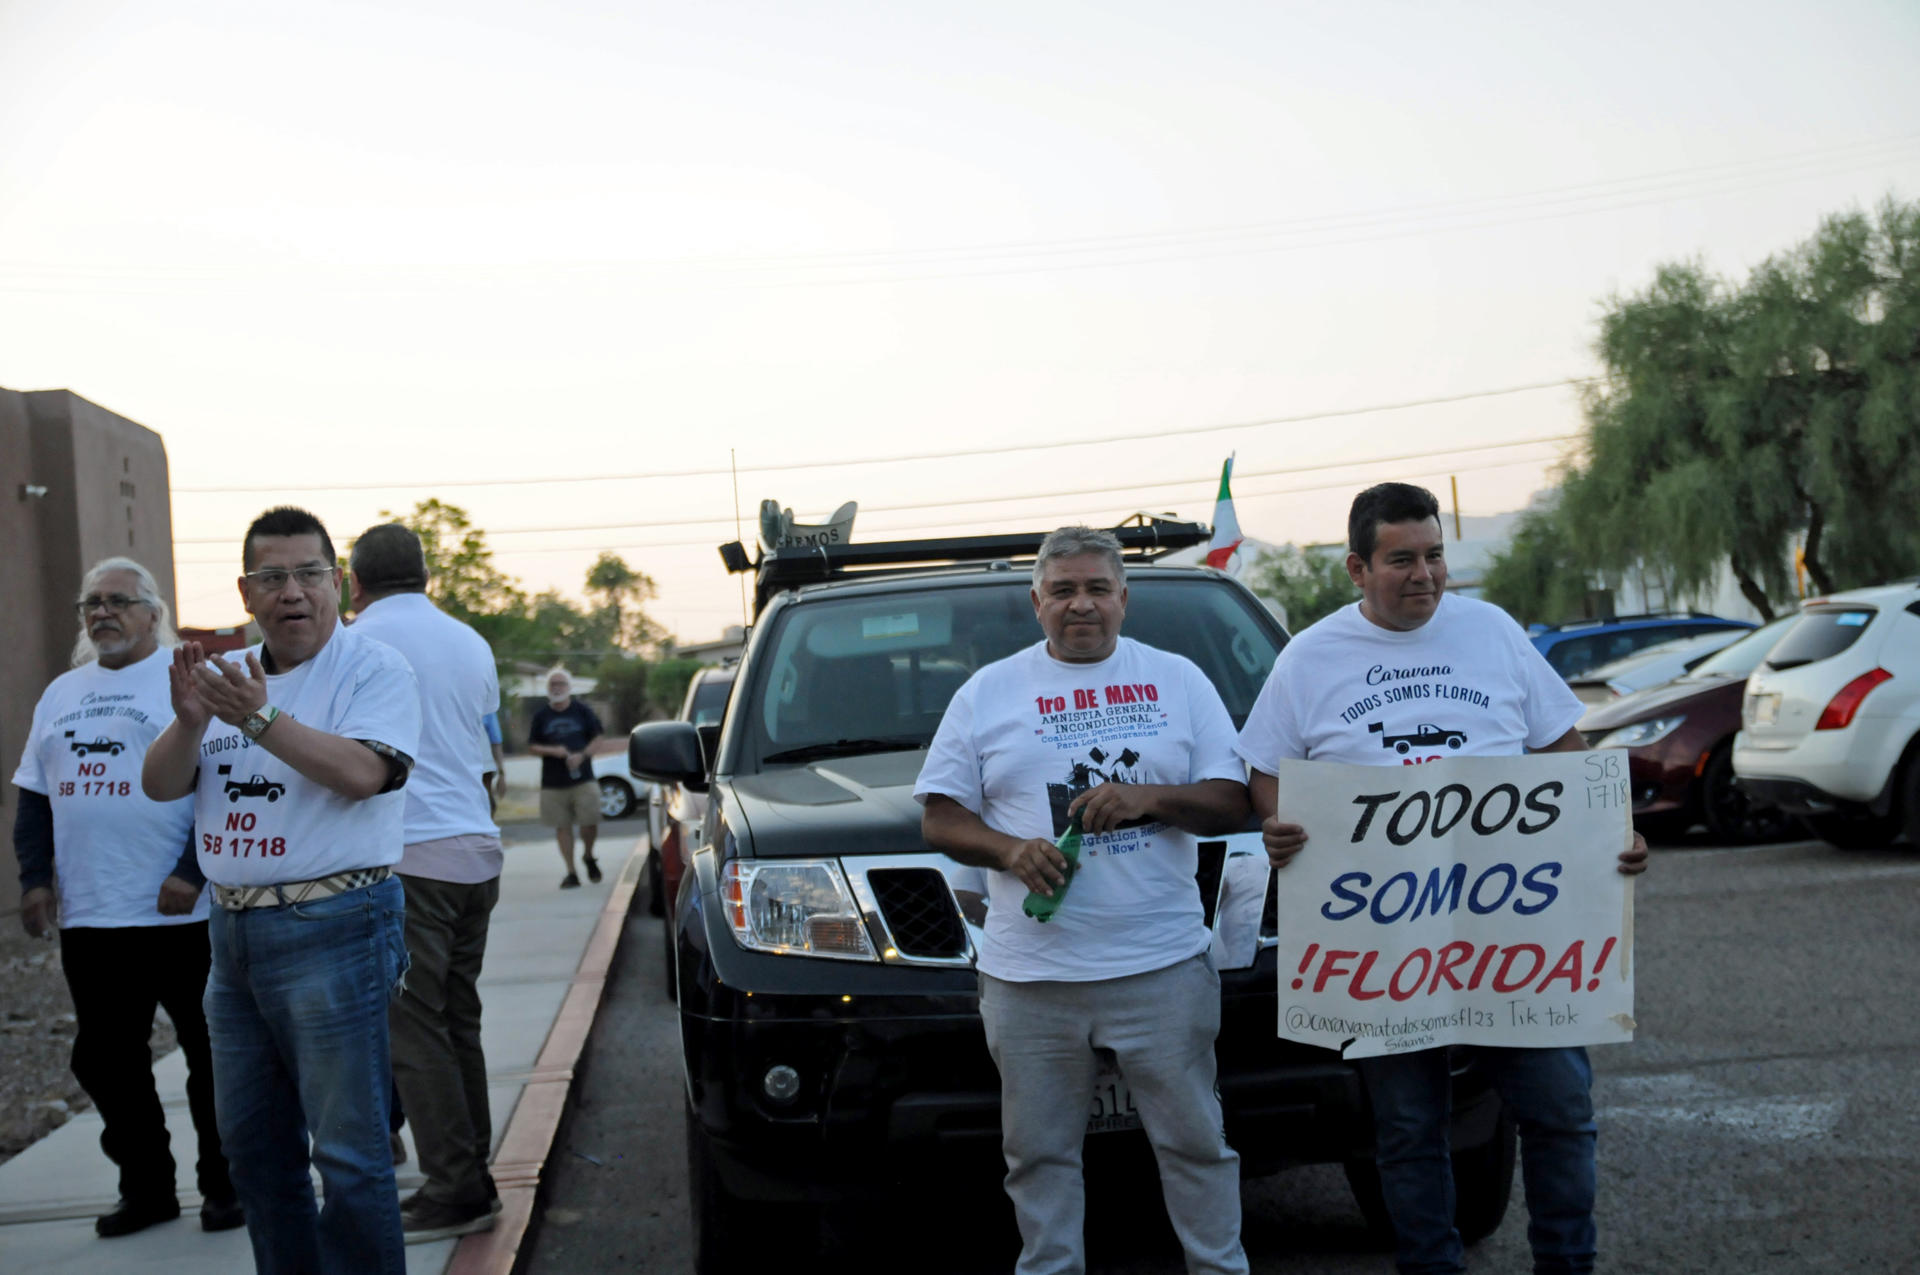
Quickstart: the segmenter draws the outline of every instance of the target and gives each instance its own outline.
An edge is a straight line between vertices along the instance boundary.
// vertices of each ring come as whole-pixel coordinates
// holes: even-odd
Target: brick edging
[[[444,1275],[511,1275],[518,1265],[531,1220],[540,1177],[564,1112],[578,1061],[594,1021],[632,897],[638,887],[645,859],[645,837],[640,837],[618,875],[559,1010],[503,1134],[491,1166],[503,1208],[491,1230],[461,1237]]]

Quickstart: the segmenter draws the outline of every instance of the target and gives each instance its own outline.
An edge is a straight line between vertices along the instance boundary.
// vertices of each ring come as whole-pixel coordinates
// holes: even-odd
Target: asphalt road
[[[1811,842],[1748,849],[1660,848],[1636,891],[1637,1041],[1593,1050],[1600,1117],[1602,1270],[1659,1275],[1693,1272],[1910,1272],[1920,1269],[1920,1091],[1920,849],[1843,852]],[[549,1166],[545,1203],[527,1269],[543,1273],[633,1270],[683,1272],[691,1269],[675,1012],[661,994],[662,928],[639,899],[626,927],[614,981],[590,1042],[572,1114]],[[797,1244],[792,1270],[852,1265],[960,1273],[1011,1269],[1011,1224],[994,1182],[968,1193],[932,1192],[922,1216],[877,1220],[854,1209],[830,1222],[825,1249]],[[1305,1169],[1245,1185],[1245,1236],[1255,1272],[1375,1275],[1392,1270],[1390,1257],[1371,1246],[1338,1169]],[[1150,1184],[1089,1201],[1092,1269],[1117,1275],[1173,1275],[1184,1266]],[[1519,1180],[1502,1229],[1472,1252],[1475,1269],[1502,1273],[1529,1269]]]

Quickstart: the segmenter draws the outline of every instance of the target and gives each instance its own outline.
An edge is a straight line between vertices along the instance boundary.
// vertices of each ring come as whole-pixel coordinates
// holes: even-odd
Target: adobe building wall
[[[79,625],[72,607],[84,569],[104,557],[125,554],[152,571],[169,606],[175,605],[169,478],[164,442],[157,433],[65,390],[18,392],[0,388],[0,546],[0,679],[0,826],[11,832],[18,796],[10,781],[21,754],[34,705],[46,684],[66,668]],[[10,853],[0,857],[0,917],[16,913],[19,901],[17,869]]]

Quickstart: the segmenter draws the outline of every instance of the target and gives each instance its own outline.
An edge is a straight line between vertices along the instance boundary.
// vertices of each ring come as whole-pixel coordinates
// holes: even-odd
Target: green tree
[[[1275,552],[1264,553],[1253,563],[1247,582],[1256,594],[1273,602],[1284,611],[1289,629],[1296,633],[1358,597],[1345,566],[1346,547],[1319,545],[1302,547],[1288,543]]]
[[[1482,579],[1483,598],[1505,609],[1522,624],[1556,623],[1584,614],[1589,568],[1559,509],[1531,510],[1520,519],[1507,549],[1493,558]]]
[[[696,672],[707,665],[700,660],[684,657],[674,657],[660,660],[652,665],[649,672],[649,697],[661,712],[669,715],[677,713],[685,698],[687,688]]]
[[[1920,394],[1920,205],[1888,201],[1874,217],[1854,213],[1828,218],[1809,241],[1764,262],[1740,285],[1713,278],[1697,262],[1663,266],[1645,292],[1610,302],[1596,345],[1606,375],[1588,397],[1584,446],[1565,476],[1559,507],[1492,565],[1501,603],[1517,614],[1562,617],[1571,588],[1550,570],[1576,578],[1582,594],[1589,579],[1616,581],[1628,571],[1651,572],[1679,596],[1700,591],[1726,563],[1749,602],[1766,618],[1794,597],[1793,559],[1799,547],[1812,587],[1822,592],[1885,580],[1920,568]]]
[[[588,570],[585,581],[585,590],[612,644],[630,652],[657,643],[664,633],[645,613],[644,604],[657,594],[656,586],[649,577],[631,567],[617,554],[604,550]]]
[[[607,724],[610,731],[622,734],[649,717],[654,704],[650,690],[653,668],[647,661],[625,653],[613,653],[604,658],[592,669],[597,681],[595,695],[606,702],[611,720]]]
[[[525,609],[526,598],[518,583],[495,566],[483,531],[474,526],[465,509],[431,498],[418,502],[410,513],[401,516],[383,510],[380,517],[406,525],[420,538],[429,571],[427,593],[441,609],[471,624],[475,619],[517,613]]]

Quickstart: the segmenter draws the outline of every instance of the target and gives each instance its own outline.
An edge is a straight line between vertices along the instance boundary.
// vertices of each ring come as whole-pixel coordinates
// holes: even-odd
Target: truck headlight
[[[1662,740],[1685,721],[1684,714],[1651,719],[1619,728],[1607,733],[1594,744],[1594,748],[1624,747],[1629,748],[1645,746]]]
[[[722,906],[737,942],[745,948],[776,953],[871,961],[879,960],[840,865],[831,860],[781,860],[744,863],[735,859],[724,866],[720,887]]]

